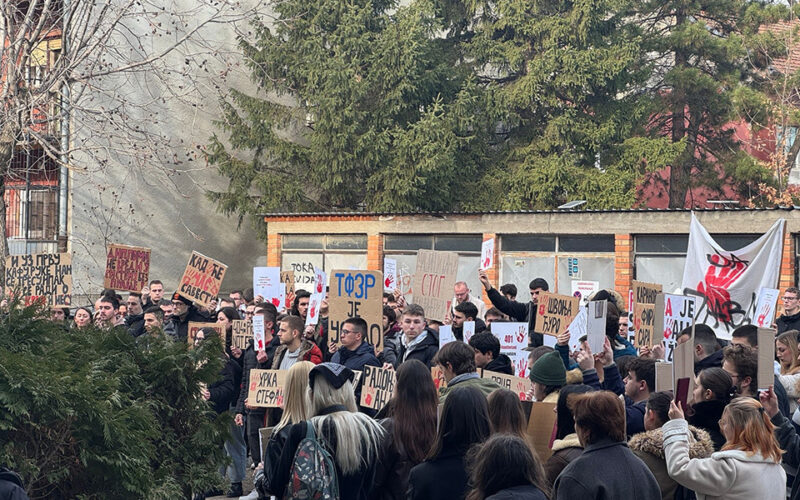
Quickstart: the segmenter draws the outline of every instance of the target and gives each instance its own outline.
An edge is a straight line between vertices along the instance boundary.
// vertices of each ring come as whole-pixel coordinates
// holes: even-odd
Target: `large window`
[[[57,251],[58,212],[58,167],[54,160],[50,158],[40,149],[34,149],[29,151],[19,150],[12,156],[11,168],[6,177],[6,189],[4,195],[6,206],[6,235],[10,254],[52,253]]]
[[[366,269],[367,263],[367,236],[362,234],[334,235],[305,235],[283,234],[281,240],[282,251],[281,262],[281,270],[294,271],[296,289],[303,289],[311,291],[313,287],[314,268],[321,268],[328,273],[334,269]]]
[[[600,288],[614,288],[614,256],[615,244],[614,235],[524,235],[503,235],[500,239],[501,248],[500,259],[500,284],[513,283],[518,287],[518,300],[527,300],[527,288],[531,280],[540,276],[549,282],[551,291],[568,295],[572,293],[573,282],[584,281],[597,281]]]
[[[474,295],[479,296],[481,292],[481,287],[477,274],[480,263],[480,254],[482,242],[482,235],[408,235],[386,234],[384,238],[384,257],[396,260],[401,289],[409,301],[413,301],[413,291],[411,287],[411,280],[416,268],[416,259],[418,250],[425,249],[456,252],[459,256],[459,263],[457,280],[466,282]]]

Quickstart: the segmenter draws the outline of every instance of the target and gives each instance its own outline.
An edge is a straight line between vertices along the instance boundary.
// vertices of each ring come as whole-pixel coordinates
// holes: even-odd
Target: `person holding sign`
[[[480,332],[486,329],[486,325],[478,316],[478,308],[471,302],[464,301],[456,305],[453,311],[451,321],[453,334],[457,340],[464,341],[464,323],[470,321],[475,321],[475,332]]]
[[[440,403],[444,403],[448,394],[457,387],[468,386],[475,387],[487,396],[495,390],[501,387],[498,383],[488,378],[481,378],[476,370],[475,361],[475,351],[464,342],[454,341],[443,346],[438,352],[433,362],[442,369],[447,386],[439,390]]]
[[[399,341],[385,346],[385,359],[384,368],[398,368],[400,364],[410,359],[417,359],[429,366],[433,366],[433,360],[439,348],[439,342],[438,335],[426,326],[424,309],[416,304],[409,304],[404,311],[400,322],[403,333],[400,337]]]
[[[343,365],[354,371],[363,371],[365,365],[380,367],[381,365],[374,353],[374,348],[363,340],[367,333],[368,326],[365,320],[361,318],[355,317],[346,320],[340,328],[340,334],[341,348],[337,348],[335,343],[331,342],[329,349],[333,354],[331,362]],[[355,388],[356,400],[360,402],[361,390],[361,383]]]
[[[279,330],[278,334],[280,339],[281,345],[276,349],[271,368],[276,369],[287,370],[298,361],[310,361],[315,364],[319,364],[323,361],[321,351],[314,342],[303,338],[302,333],[304,329],[304,321],[298,316],[291,316],[286,317],[279,322]]]
[[[783,314],[775,320],[778,334],[782,333],[789,330],[800,330],[800,290],[796,287],[788,287],[784,293],[782,298],[783,310]]]
[[[492,304],[503,313],[509,316],[513,321],[522,322],[527,322],[529,326],[530,337],[529,341],[531,346],[536,347],[543,345],[543,339],[542,334],[535,333],[536,317],[536,307],[538,300],[538,294],[543,291],[549,291],[549,286],[547,281],[542,278],[536,278],[530,282],[529,287],[531,297],[531,301],[526,304],[508,300],[493,287],[485,271],[479,271],[479,278]]]

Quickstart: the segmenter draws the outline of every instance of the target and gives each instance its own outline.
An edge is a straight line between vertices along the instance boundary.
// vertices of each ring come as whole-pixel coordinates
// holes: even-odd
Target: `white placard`
[[[475,321],[465,321],[463,324],[463,342],[468,343],[470,338],[475,334]]]
[[[265,301],[273,303],[276,307],[280,308],[283,303],[281,297],[281,293],[285,294],[285,286],[280,280],[280,267],[253,267],[253,290],[254,296],[261,296]]]
[[[314,293],[325,295],[325,288],[327,281],[327,276],[325,272],[321,269],[314,267]]]
[[[761,288],[759,295],[753,323],[758,327],[763,328],[771,328],[775,315],[777,301],[780,293],[778,289],[766,288]]]
[[[324,294],[315,294],[317,293],[311,295],[309,299],[309,303],[305,325],[306,326],[317,325],[318,323],[319,314],[321,303],[324,298]]]
[[[263,315],[259,314],[254,316],[253,317],[253,330],[254,348],[257,350],[265,350],[265,330],[264,319]]]
[[[399,278],[397,272],[397,263],[395,259],[388,258],[384,258],[384,290],[391,293],[397,288],[399,288]]]
[[[494,267],[494,259],[495,239],[491,238],[482,242],[480,270],[486,270]]]
[[[497,337],[500,342],[501,348],[501,354],[506,354],[511,358],[514,368],[514,372],[515,376],[523,378],[528,376],[529,371],[528,360],[528,352],[524,350],[528,344],[528,323],[514,322],[493,322],[491,326],[492,333]]]
[[[448,343],[456,340],[452,330],[452,325],[441,325],[439,328],[439,348],[441,348]]]
[[[671,294],[664,294],[664,324],[660,329],[657,324],[654,330],[654,341],[657,344],[664,340],[665,344],[665,360],[672,363],[674,347],[677,341],[677,337],[683,329],[691,326],[695,319],[696,314],[696,297]],[[660,338],[658,334],[663,334]]]
[[[600,286],[598,281],[591,281],[571,280],[571,292],[572,296],[579,297],[585,304],[588,298],[588,297],[599,290]]]
[[[569,326],[570,337],[569,344],[570,351],[575,351],[579,349],[580,345],[580,338],[587,335],[587,306],[581,306],[577,315]],[[548,335],[543,337],[549,337]]]
[[[604,349],[607,311],[607,300],[593,301],[587,304],[587,325],[586,329],[587,333],[587,340],[589,347],[593,354],[601,353]]]

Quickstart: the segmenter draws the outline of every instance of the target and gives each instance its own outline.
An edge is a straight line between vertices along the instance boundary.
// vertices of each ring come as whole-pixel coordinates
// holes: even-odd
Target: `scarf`
[[[401,337],[401,344],[405,347],[405,351],[403,357],[403,361],[405,361],[409,353],[427,337],[427,330],[425,330],[413,340],[409,342],[405,333]]]

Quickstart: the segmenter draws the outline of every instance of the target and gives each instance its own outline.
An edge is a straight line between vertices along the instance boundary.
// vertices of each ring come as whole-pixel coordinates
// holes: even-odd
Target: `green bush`
[[[184,343],[148,338],[134,339],[124,331],[91,329],[66,331],[63,327],[41,318],[41,312],[33,308],[18,309],[13,307],[0,317],[0,461],[21,474],[31,498],[152,498],[188,498],[192,491],[204,491],[222,483],[217,470],[225,460],[221,445],[225,438],[231,417],[227,412],[218,416],[199,396],[200,383],[209,384],[216,380],[223,365],[220,340],[210,340],[198,349],[191,349]]]

